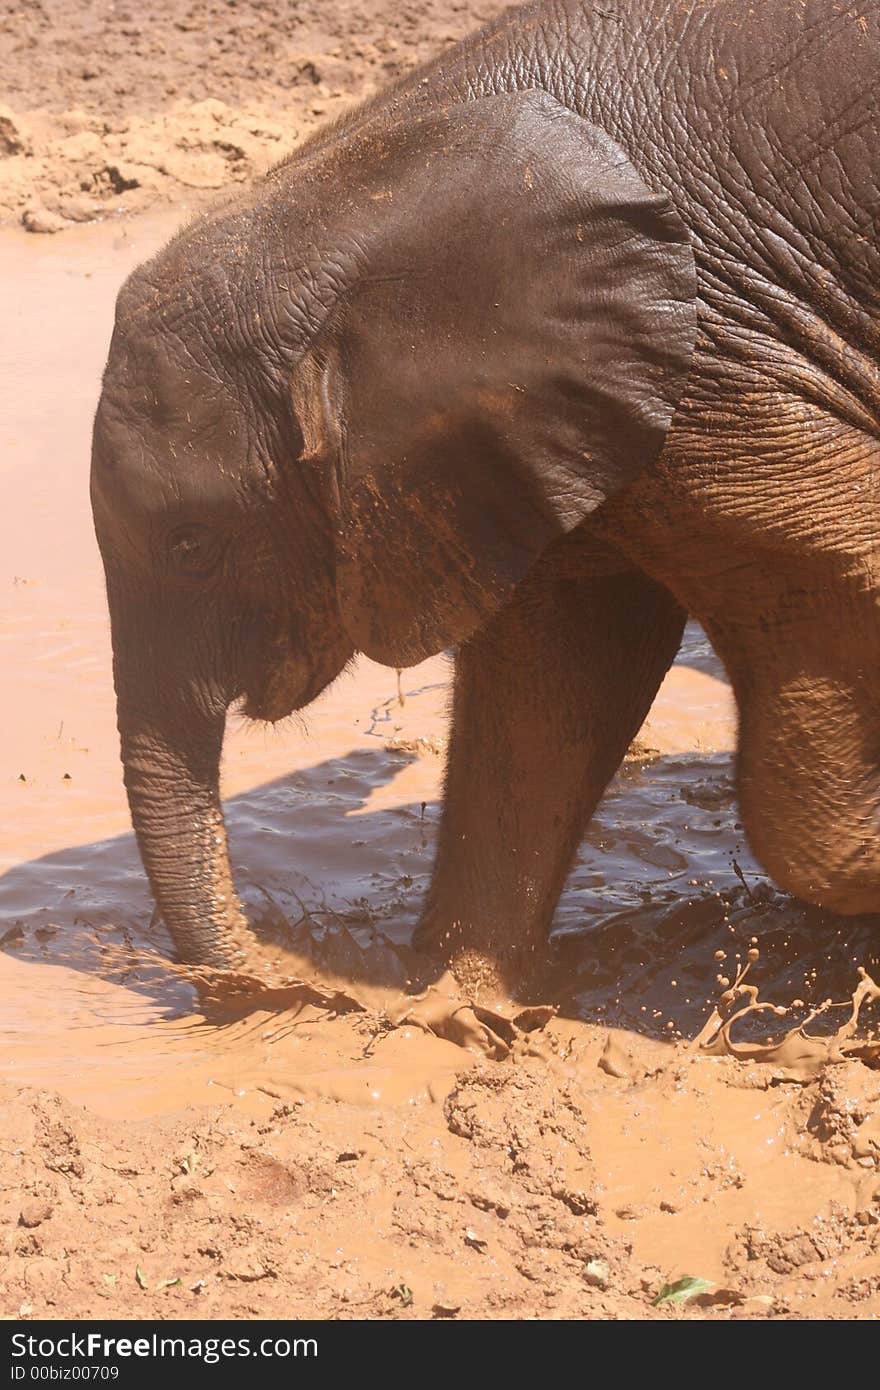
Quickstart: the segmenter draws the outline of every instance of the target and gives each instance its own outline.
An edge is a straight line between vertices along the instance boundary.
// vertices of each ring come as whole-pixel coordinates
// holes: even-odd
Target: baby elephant
[[[738,792],[750,843],[772,876],[800,897],[848,914],[880,909],[880,249],[878,245],[880,0],[765,0],[757,13],[736,0],[549,0],[514,11],[319,134],[252,188],[194,222],[123,287],[93,436],[92,499],[107,581],[125,782],[143,862],[180,959],[222,966],[237,958],[246,929],[231,879],[217,779],[227,707],[241,698],[250,717],[273,721],[309,704],[359,651],[398,668],[455,648],[453,721],[439,851],[417,941],[454,961],[476,952],[514,983],[542,945],[576,845],[677,650],[687,612],[702,622],[726,665],[739,706]]]

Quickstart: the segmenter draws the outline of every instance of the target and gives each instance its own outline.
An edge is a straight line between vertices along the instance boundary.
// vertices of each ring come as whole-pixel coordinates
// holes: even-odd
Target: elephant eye
[[[172,566],[180,573],[195,576],[205,576],[215,567],[218,558],[219,548],[212,533],[205,528],[190,526],[179,528],[171,533],[168,542],[169,555]]]

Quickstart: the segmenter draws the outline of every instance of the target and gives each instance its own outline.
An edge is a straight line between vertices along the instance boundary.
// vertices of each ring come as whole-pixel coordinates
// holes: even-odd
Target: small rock
[[[71,194],[58,200],[58,212],[65,220],[80,223],[95,221],[100,218],[102,211],[101,207],[89,198]],[[66,778],[70,779],[70,774],[65,774]]]
[[[607,1287],[610,1281],[610,1268],[604,1260],[596,1259],[588,1262],[585,1266],[584,1273],[586,1281],[591,1286],[603,1289]]]
[[[616,1215],[620,1220],[633,1221],[641,1219],[644,1214],[644,1208],[638,1206],[628,1205],[624,1205],[616,1210]]]
[[[448,1319],[455,1318],[460,1310],[460,1305],[456,1304],[436,1302],[432,1307],[432,1313],[435,1319]]]
[[[22,216],[22,222],[26,230],[34,233],[53,234],[61,231],[68,225],[63,218],[40,205],[36,205],[26,209]]]
[[[46,1199],[34,1199],[25,1202],[21,1208],[19,1216],[19,1225],[29,1229],[36,1228],[51,1216],[53,1208],[51,1202]]]
[[[0,103],[0,157],[5,157],[32,153],[31,139],[23,122],[8,106]]]
[[[194,1202],[204,1197],[204,1193],[200,1185],[187,1174],[180,1174],[171,1181],[172,1200],[176,1205]]]

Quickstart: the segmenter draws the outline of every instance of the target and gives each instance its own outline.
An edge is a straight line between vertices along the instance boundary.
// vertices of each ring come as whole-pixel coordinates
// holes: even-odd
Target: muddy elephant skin
[[[181,959],[225,965],[242,949],[246,927],[230,876],[217,778],[227,708],[237,700],[252,717],[273,721],[308,704],[359,650],[395,667],[455,648],[453,720],[439,852],[417,940],[449,958],[486,954],[514,981],[541,949],[576,843],[676,653],[686,612],[703,622],[731,677],[740,714],[737,786],[752,848],[779,883],[805,899],[848,914],[880,909],[880,512],[880,253],[878,249],[880,5],[788,0],[604,0],[595,6],[562,0],[516,9],[305,143],[287,163],[189,226],[123,287],[95,427],[91,494],[107,579],[123,764],[134,825],[153,891]]]

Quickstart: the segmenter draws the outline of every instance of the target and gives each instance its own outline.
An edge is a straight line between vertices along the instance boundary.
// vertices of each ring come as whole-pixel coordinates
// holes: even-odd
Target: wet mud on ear
[[[529,91],[458,105],[384,132],[380,149],[359,151],[361,162],[374,160],[381,199],[365,180],[363,258],[356,280],[345,285],[318,338],[293,372],[292,399],[305,443],[302,466],[319,467],[326,504],[338,518],[337,579],[340,603],[350,635],[360,650],[389,665],[409,665],[462,640],[485,621],[553,539],[574,527],[651,463],[661,450],[688,374],[696,327],[694,264],[687,233],[665,197],[651,191],[611,138],[542,92]]]

